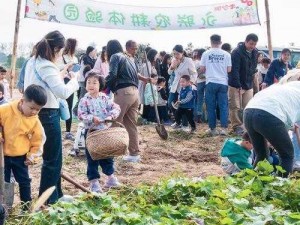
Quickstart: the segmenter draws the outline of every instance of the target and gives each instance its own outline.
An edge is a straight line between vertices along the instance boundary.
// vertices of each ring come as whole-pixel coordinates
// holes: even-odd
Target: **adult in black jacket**
[[[131,45],[132,49],[128,47],[127,49],[127,53],[124,53],[121,44],[116,40],[110,40],[107,44],[107,54],[109,62],[109,74],[106,78],[108,88],[114,92],[114,101],[119,105],[121,109],[121,113],[117,119],[117,121],[122,123],[125,127],[129,135],[129,155],[124,157],[124,160],[132,162],[139,162],[140,158],[139,153],[139,144],[137,126],[137,120],[139,103],[138,82],[139,79],[145,82],[149,82],[152,79],[141,76],[138,72],[138,69],[136,63],[132,58],[129,49],[133,52],[137,49],[136,45]],[[131,41],[132,44],[136,42]]]
[[[170,75],[168,74],[168,70],[171,63],[171,55],[169,54],[165,54],[164,58],[163,59],[161,64],[160,65],[161,76],[165,78],[166,82],[166,93],[168,97],[169,95],[169,81]]]
[[[229,83],[229,98],[230,118],[232,126],[234,131],[237,135],[243,134],[242,121],[239,117],[238,113],[241,108],[245,108],[248,103],[253,96],[253,77],[256,73],[257,61],[257,54],[256,45],[258,41],[258,38],[256,34],[249,34],[246,38],[245,42],[240,44],[233,50],[231,58],[232,58],[232,70],[229,76],[228,85]]]

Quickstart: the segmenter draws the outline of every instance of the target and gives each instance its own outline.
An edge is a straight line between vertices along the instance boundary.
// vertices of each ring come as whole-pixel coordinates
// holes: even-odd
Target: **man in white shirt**
[[[229,53],[221,49],[220,47],[222,43],[221,40],[221,36],[215,34],[210,37],[211,43],[211,49],[203,53],[200,64],[200,71],[206,74],[206,85],[205,96],[208,115],[208,119],[209,129],[207,133],[213,136],[218,134],[223,135],[227,135],[228,119],[228,74],[231,70],[231,57]],[[217,103],[220,110],[220,119],[222,128],[219,133],[216,129],[216,113]]]

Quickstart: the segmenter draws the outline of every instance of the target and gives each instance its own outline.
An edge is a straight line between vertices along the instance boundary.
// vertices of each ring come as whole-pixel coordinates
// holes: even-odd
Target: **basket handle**
[[[123,124],[115,120],[105,120],[104,123],[113,123],[118,125],[123,128],[125,128]]]
[[[113,123],[118,125],[123,128],[125,128],[123,124],[117,121],[113,120],[105,120],[102,122],[100,123]],[[96,128],[96,124],[93,124],[88,130],[88,135],[95,126]]]

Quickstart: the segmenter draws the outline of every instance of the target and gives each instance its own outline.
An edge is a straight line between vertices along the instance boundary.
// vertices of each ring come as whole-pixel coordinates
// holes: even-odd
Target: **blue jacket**
[[[234,49],[231,55],[232,63],[232,69],[230,73],[228,78],[228,82],[229,86],[237,88],[241,88],[245,90],[248,90],[253,88],[253,77],[256,72],[257,62],[257,50],[255,49],[250,53],[246,52],[246,48],[244,43],[238,45],[238,47]]]
[[[269,86],[273,84],[274,82],[274,78],[275,78],[279,81],[281,78],[287,74],[287,68],[286,64],[280,59],[277,59],[273,60],[264,79],[264,83],[265,83]],[[289,63],[288,65],[288,68],[291,69],[292,69],[292,67]]]
[[[27,62],[28,62],[30,58],[28,58],[22,65],[22,66],[19,76],[17,84],[17,88],[23,90],[24,92],[24,85],[25,73]]]
[[[195,96],[193,90],[192,91],[192,86],[187,86],[186,88],[182,88],[180,91],[179,98],[180,102],[181,102],[179,106],[180,108],[184,108],[193,109],[194,107]]]

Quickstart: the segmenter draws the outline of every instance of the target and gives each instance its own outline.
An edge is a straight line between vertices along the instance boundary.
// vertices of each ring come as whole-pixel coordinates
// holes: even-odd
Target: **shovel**
[[[239,99],[240,109],[238,111],[238,116],[241,122],[242,121],[243,123],[243,114],[244,108],[243,110],[242,99],[241,92],[239,89]]]
[[[168,138],[168,134],[163,124],[161,124],[159,115],[157,105],[155,98],[154,91],[152,83],[150,83],[151,90],[153,99],[155,112],[156,116],[157,124],[155,127],[156,130],[158,134],[163,140],[167,140]],[[147,61],[147,60],[146,61],[146,65],[147,71],[150,77],[151,74],[150,71]],[[147,58],[146,52],[144,49],[144,53],[145,59],[148,59]]]
[[[0,146],[0,204],[1,204],[7,207],[8,209],[12,208],[12,207],[14,200],[14,183],[6,183],[4,180],[4,153],[3,144],[1,141]],[[1,126],[0,128],[0,136],[2,139],[2,132],[3,128]]]
[[[87,193],[91,193],[91,191],[83,186],[77,182],[72,178],[70,177],[66,174],[62,172],[61,173],[61,177],[67,181],[72,184],[77,188],[78,188],[83,191]]]

